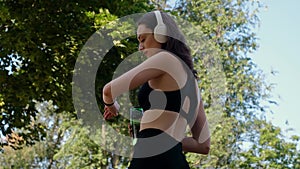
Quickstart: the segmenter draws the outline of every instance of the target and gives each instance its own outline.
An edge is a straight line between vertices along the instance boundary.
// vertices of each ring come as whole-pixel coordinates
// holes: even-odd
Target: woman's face
[[[147,57],[149,57],[155,54],[161,50],[161,47],[162,45],[154,39],[153,31],[145,25],[144,24],[140,24],[138,27],[137,32],[137,36],[139,43],[139,50],[143,52]]]

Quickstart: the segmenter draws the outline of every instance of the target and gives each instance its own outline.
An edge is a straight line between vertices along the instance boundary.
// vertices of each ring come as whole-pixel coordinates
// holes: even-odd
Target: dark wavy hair
[[[186,45],[186,41],[184,36],[171,16],[166,13],[162,12],[160,12],[164,23],[167,27],[167,32],[168,38],[167,42],[162,44],[162,49],[163,49],[170,52],[174,54],[183,60],[190,69],[196,78],[197,78],[197,73],[195,69],[194,68],[190,50],[188,46]],[[145,25],[153,31],[157,24],[157,20],[154,12],[150,12],[143,15],[138,22],[138,25],[143,24]]]

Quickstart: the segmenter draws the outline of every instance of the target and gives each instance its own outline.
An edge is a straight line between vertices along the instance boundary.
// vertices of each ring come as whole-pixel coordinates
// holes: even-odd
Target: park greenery
[[[199,47],[193,38],[189,41],[199,78],[199,86],[201,90],[207,116],[211,125],[211,150],[209,155],[186,153],[187,160],[192,168],[300,168],[299,136],[284,136],[282,129],[274,125],[266,119],[266,114],[270,113],[269,104],[278,104],[273,97],[272,92],[273,84],[268,84],[265,79],[266,72],[262,72],[250,57],[259,47],[259,39],[255,31],[260,25],[259,12],[267,6],[258,0],[179,0],[175,1],[165,0],[119,0],[115,1],[105,0],[89,0],[83,1],[53,0],[49,1],[27,0],[0,0],[0,107],[1,137],[0,168],[6,169],[15,168],[127,168],[130,159],[106,151],[89,136],[89,130],[77,116],[73,103],[72,94],[72,79],[76,60],[82,48],[91,35],[108,24],[112,24],[114,20],[131,14],[148,12],[159,9],[170,13],[173,17],[187,21],[194,26],[182,27],[183,32],[190,37],[205,36],[209,42]],[[110,80],[118,64],[127,56],[137,51],[138,42],[135,37],[129,37],[120,41],[110,49],[101,64],[101,71],[97,73],[95,89],[99,108],[103,109],[101,98],[102,87]],[[128,119],[118,117],[109,123],[122,134],[128,133]],[[133,93],[132,102],[136,102]]]

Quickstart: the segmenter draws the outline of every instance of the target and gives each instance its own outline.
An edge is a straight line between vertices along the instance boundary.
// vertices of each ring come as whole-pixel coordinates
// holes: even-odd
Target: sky
[[[267,120],[272,122],[276,126],[282,128],[283,132],[286,136],[290,136],[294,134],[300,136],[300,82],[300,56],[299,52],[300,46],[300,0],[263,0],[262,2],[268,6],[266,9],[261,10],[260,15],[260,26],[257,30],[259,40],[258,42],[260,46],[253,56],[253,60],[258,66],[261,69],[266,73],[266,82],[275,84],[272,94],[273,94],[273,99],[278,102],[278,105],[270,107],[274,114],[268,113],[267,116]],[[274,76],[269,73],[273,70],[277,72]],[[293,128],[293,131],[285,131],[289,128]]]

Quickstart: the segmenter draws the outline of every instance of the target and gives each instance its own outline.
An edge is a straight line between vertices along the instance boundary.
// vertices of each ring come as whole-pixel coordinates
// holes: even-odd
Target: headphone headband
[[[162,17],[160,13],[160,11],[154,11],[154,12],[156,16],[157,21],[157,25],[164,25],[164,23],[162,19]]]
[[[168,39],[167,34],[167,26],[164,24],[160,11],[154,11],[155,17],[156,15],[157,24],[155,28],[154,29],[154,37],[157,42],[162,43],[166,43]]]

